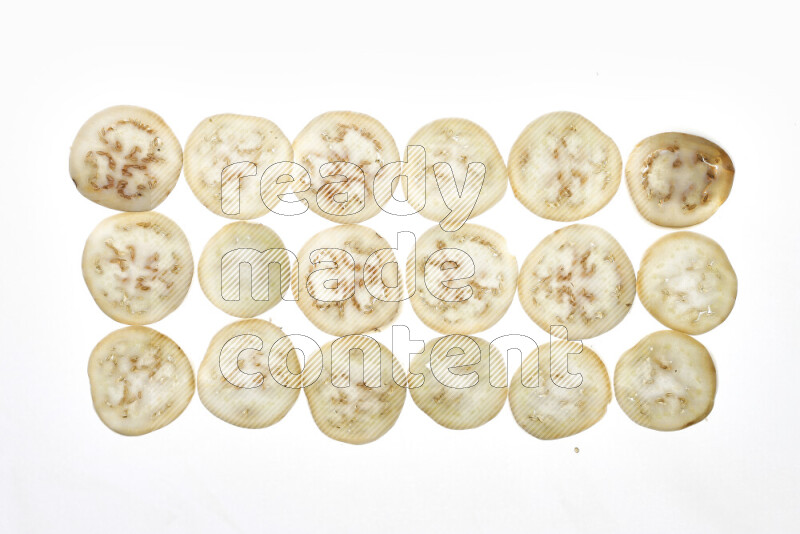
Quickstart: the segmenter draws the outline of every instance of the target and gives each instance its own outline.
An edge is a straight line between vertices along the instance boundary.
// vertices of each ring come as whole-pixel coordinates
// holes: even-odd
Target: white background
[[[4,7],[2,107],[2,227],[0,423],[0,530],[7,532],[210,532],[263,530],[286,532],[757,531],[798,529],[797,393],[798,229],[798,13],[765,0],[739,9],[730,2],[551,2],[541,5],[497,1],[438,4],[431,1],[298,3],[162,2],[18,3]],[[275,121],[291,140],[316,114],[335,109],[359,110],[382,120],[402,149],[415,129],[435,118],[461,115],[489,130],[505,157],[523,126],[546,111],[573,110],[589,118],[617,142],[624,159],[639,139],[665,130],[701,134],[722,145],[733,158],[737,173],[730,198],[710,220],[694,228],[723,245],[739,277],[739,298],[728,321],[699,339],[713,353],[720,378],[716,406],[708,420],[679,433],[660,433],[634,425],[613,401],[605,418],[587,432],[555,442],[538,441],[517,427],[507,406],[496,419],[476,430],[456,432],[439,427],[408,400],[395,428],[375,443],[356,447],[332,441],[315,428],[304,396],[278,426],[256,431],[236,428],[213,417],[196,398],[172,425],[144,437],[126,438],[109,431],[92,411],[86,367],[89,353],[100,338],[119,327],[95,306],[81,278],[80,257],[87,234],[112,212],[78,195],[68,175],[68,152],[75,132],[91,114],[115,103],[145,106],[162,115],[183,143],[202,117],[225,112],[259,115]],[[195,280],[183,306],[154,327],[176,340],[197,367],[214,332],[234,320],[208,303]],[[637,214],[623,183],[610,205],[584,222],[602,226],[618,238],[637,269],[644,250],[667,230],[650,225]],[[497,206],[474,220],[505,234],[520,263],[540,239],[563,224],[540,219],[523,208],[509,191]],[[182,180],[159,210],[183,226],[197,260],[206,240],[228,221],[205,210]],[[615,330],[587,342],[612,370],[620,354],[648,333],[662,328],[637,301],[628,317]],[[330,223],[311,213],[289,219],[270,214],[259,220],[275,229],[293,250]],[[263,316],[287,330],[330,340],[307,322],[294,304],[286,301]],[[482,337],[521,332],[548,341],[515,301],[505,318]],[[397,218],[383,213],[366,223],[391,240],[398,229],[421,233],[433,223],[419,217]],[[401,320],[421,340],[434,337],[405,305]]]

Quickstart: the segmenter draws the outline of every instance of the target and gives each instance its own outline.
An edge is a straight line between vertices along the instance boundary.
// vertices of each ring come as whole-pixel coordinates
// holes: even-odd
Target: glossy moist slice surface
[[[686,334],[673,331],[660,331],[647,336],[621,356],[616,366],[614,377],[614,385],[617,402],[629,418],[638,424],[655,430],[668,431],[680,430],[705,419],[713,408],[716,391],[716,370],[709,352],[702,344]]]
[[[539,351],[528,356],[513,377],[509,389],[509,402],[513,416],[520,427],[538,439],[558,439],[582,432],[597,423],[605,414],[612,397],[611,385],[605,365],[596,353],[581,343],[562,341],[542,345]]]
[[[738,291],[737,277],[723,249],[713,240],[700,234],[685,231],[670,234],[659,239],[645,252],[638,274],[637,289],[641,302],[650,313],[663,324],[675,330],[694,335],[705,333],[722,323],[732,311]]]
[[[178,180],[183,162],[183,155],[180,143],[170,128],[159,115],[145,108],[124,105],[107,108],[92,116],[79,130],[72,144],[69,161],[70,175],[78,190],[85,197],[103,206],[122,211],[147,211],[156,208],[171,192]]]
[[[731,190],[734,176],[734,169],[731,159],[723,149],[709,140],[689,134],[672,132],[654,135],[643,140],[634,148],[627,161],[625,173],[629,191],[636,206],[642,216],[656,225],[668,227],[687,227],[708,220],[726,200]]]

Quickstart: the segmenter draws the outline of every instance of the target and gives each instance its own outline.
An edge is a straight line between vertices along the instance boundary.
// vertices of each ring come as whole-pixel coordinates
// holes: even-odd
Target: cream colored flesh
[[[198,394],[205,407],[217,417],[231,424],[246,428],[265,428],[278,422],[289,412],[300,394],[301,378],[299,362],[292,345],[281,329],[271,323],[258,319],[249,319],[230,324],[221,329],[212,339],[198,371]]]
[[[134,436],[145,434],[164,427],[176,419],[188,405],[194,393],[195,385],[194,373],[187,357],[177,344],[166,336],[150,328],[139,326],[133,326],[114,331],[99,342],[92,352],[89,361],[88,370],[92,400],[96,411],[102,422],[112,430],[120,434]]]
[[[396,358],[386,347],[365,336],[351,336],[341,338],[324,346],[310,358],[303,372],[304,389],[314,421],[323,433],[335,440],[352,444],[364,444],[378,439],[391,429],[401,412],[406,396],[406,375]],[[332,351],[335,343],[336,357],[332,359]]]
[[[510,154],[508,167],[511,186],[517,199],[534,214],[556,221],[575,221],[589,216],[604,207],[618,190],[622,173],[622,159],[616,144],[595,125],[580,115],[568,112],[556,112],[539,117],[525,128],[513,146]]]
[[[188,185],[203,205],[215,214],[232,219],[252,219],[263,216],[279,202],[279,195],[290,191],[289,182],[264,179],[265,195],[261,195],[262,175],[273,164],[292,161],[293,155],[291,143],[275,123],[263,118],[231,114],[221,114],[209,117],[200,122],[190,135],[186,144],[184,172]],[[226,189],[223,198],[223,181],[232,181],[232,188]]]
[[[645,307],[656,319],[669,328],[694,335],[705,333],[722,323],[732,311],[738,291],[737,277],[723,249],[713,240],[700,234],[689,232],[676,232],[660,238],[646,251],[639,269],[637,288],[640,300]]]
[[[467,223],[456,232],[445,232],[437,225],[426,231],[418,240],[415,253],[408,257],[406,283],[412,306],[418,317],[429,327],[441,333],[450,334],[469,334],[486,330],[500,320],[508,309],[513,299],[516,288],[518,267],[516,259],[508,249],[505,239],[498,233],[485,227]]]
[[[103,206],[117,210],[138,212],[154,209],[167,197],[177,183],[182,165],[182,151],[180,143],[172,131],[160,116],[150,110],[133,106],[115,106],[103,110],[91,117],[79,130],[72,144],[69,162],[70,175],[78,190],[83,196]]]
[[[102,221],[90,234],[85,245],[82,261],[83,276],[91,295],[101,310],[114,320],[127,324],[138,325],[149,324],[160,320],[172,312],[181,304],[189,289],[193,274],[193,260],[189,244],[182,230],[170,219],[156,212],[117,214]]]
[[[425,177],[408,176],[408,181],[403,181],[406,195],[410,204],[426,218],[438,222],[444,220],[453,211],[459,215],[457,219],[464,220],[481,214],[496,204],[503,196],[507,188],[508,179],[507,170],[501,154],[489,133],[478,125],[465,119],[447,118],[428,123],[415,133],[409,141],[407,146],[422,146],[425,150]],[[441,179],[451,182],[455,180],[458,192],[462,192],[470,163],[481,163],[485,169],[485,176],[475,206],[464,197],[460,200],[455,194],[443,194],[437,182],[436,171],[442,172]],[[448,164],[452,172],[447,171],[447,165],[437,166],[437,162]]]
[[[706,221],[726,200],[731,190],[734,176],[734,167],[728,154],[719,146],[704,138],[688,134],[672,132],[659,134],[646,138],[637,145],[629,156],[625,170],[627,184],[635,205],[644,218],[657,225],[668,227],[687,227]]]
[[[507,395],[507,379],[505,363],[499,351],[481,338],[458,335],[451,335],[434,339],[426,343],[424,352],[416,355],[411,362],[409,384],[411,396],[417,406],[437,423],[447,428],[458,430],[476,428],[492,420],[499,412],[505,403]]]
[[[233,316],[245,318],[258,316],[278,304],[289,289],[290,273],[289,256],[280,237],[271,229],[261,224],[248,222],[234,222],[225,226],[210,239],[199,258],[198,276],[201,287],[207,298],[218,308]]]
[[[586,339],[602,334],[617,325],[630,311],[636,292],[636,280],[631,262],[618,242],[606,230],[593,226],[576,224],[561,229],[549,235],[532,251],[523,264],[520,271],[518,289],[521,304],[533,321],[546,331],[550,332],[552,326],[560,325],[567,327],[567,332],[562,328],[553,329],[553,334],[562,337],[567,334],[570,339]]]
[[[377,330],[391,323],[399,315],[402,286],[398,265],[390,265],[397,261],[387,241],[368,227],[354,225],[341,225],[324,230],[313,237],[299,250],[297,267],[292,274],[292,289],[301,310],[308,319],[323,332],[338,336],[363,333]],[[367,259],[374,254],[372,262],[368,264]]]
[[[514,418],[522,429],[540,439],[558,439],[582,432],[597,423],[605,414],[612,397],[611,386],[605,365],[596,353],[581,343],[559,341],[541,346],[538,355],[538,375],[535,352],[528,357],[514,375],[509,390],[509,402]]]
[[[378,187],[378,199],[376,203],[374,181],[379,170],[388,163],[399,161],[399,153],[393,137],[379,121],[367,115],[353,112],[339,111],[325,113],[315,118],[298,134],[293,143],[295,161],[309,172],[311,183],[307,191],[300,191],[300,183],[294,187],[298,198],[306,200],[313,211],[326,219],[340,223],[355,223],[362,222],[376,215],[390,198],[392,193],[391,187]]]
[[[713,361],[706,348],[690,336],[674,331],[660,331],[647,336],[620,357],[616,366],[614,377],[614,386],[617,402],[628,417],[638,424],[655,430],[668,431],[680,430],[705,419],[713,408],[716,389],[716,373]]]

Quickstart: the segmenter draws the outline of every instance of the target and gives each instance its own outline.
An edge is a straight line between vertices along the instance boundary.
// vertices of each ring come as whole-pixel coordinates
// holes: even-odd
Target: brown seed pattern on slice
[[[360,223],[379,213],[381,209],[375,198],[375,179],[380,168],[389,163],[399,161],[399,152],[392,136],[379,121],[367,115],[353,112],[338,111],[325,113],[315,118],[298,134],[293,143],[295,160],[309,172],[311,181],[310,186],[306,191],[299,190],[308,184],[295,184],[295,190],[298,198],[306,200],[313,211],[326,219],[341,223]],[[390,187],[378,187],[381,205],[388,201],[392,192]],[[324,175],[319,173],[324,164]]]
[[[616,144],[595,125],[580,115],[568,112],[555,112],[539,117],[525,128],[513,146],[509,158],[509,174],[511,186],[515,195],[524,206],[539,216],[556,221],[575,221],[595,213],[607,204],[618,190],[622,173],[622,159]]]
[[[114,320],[127,324],[138,325],[149,324],[160,320],[175,310],[181,303],[188,292],[193,274],[193,260],[189,244],[183,232],[172,220],[156,212],[119,213],[102,221],[92,232],[86,241],[82,261],[83,276],[89,290],[100,309]]]
[[[117,433],[132,436],[145,434],[166,426],[178,417],[189,403],[194,393],[195,385],[194,373],[187,357],[177,344],[166,336],[150,328],[139,326],[133,326],[114,331],[98,343],[90,356],[88,368],[93,404],[98,415],[104,424]]]
[[[400,364],[388,348],[365,336],[356,335],[341,338],[324,346],[310,358],[303,372],[304,390],[315,422],[322,432],[333,439],[352,444],[364,444],[378,439],[391,429],[401,412],[406,396],[405,384],[406,376]],[[334,348],[336,356],[332,359]]]
[[[122,211],[146,211],[154,209],[167,197],[177,183],[182,165],[182,151],[180,143],[172,131],[160,116],[149,110],[133,106],[114,106],[101,111],[93,116],[81,127],[72,144],[69,163],[70,175],[78,190],[85,197],[103,206]]]
[[[455,232],[446,232],[437,225],[426,231],[418,240],[415,254],[408,257],[406,283],[412,306],[418,317],[430,328],[445,334],[469,334],[485,330],[498,322],[507,311],[513,299],[517,281],[517,261],[508,249],[505,239],[495,231],[479,225],[468,223]]]
[[[317,327],[327,333],[339,336],[375,331],[391,323],[400,312],[402,291],[402,283],[399,268],[392,269],[390,264],[396,263],[396,258],[387,241],[371,229],[357,225],[341,225],[319,232],[303,246],[298,254],[298,262],[292,273],[292,291],[302,312]]]
[[[572,339],[586,339],[602,334],[617,325],[629,312],[636,294],[636,280],[631,262],[618,242],[607,232],[599,227],[577,224],[560,229],[546,237],[530,254],[524,262],[520,271],[518,289],[521,305],[533,321],[549,333],[552,326],[561,325],[567,327],[567,334]],[[562,335],[563,329],[555,329],[554,335]]]
[[[700,223],[711,217],[727,198],[731,190],[734,176],[734,169],[731,159],[721,147],[704,138],[688,134],[671,132],[654,135],[643,140],[634,148],[627,161],[625,173],[629,191],[638,210],[649,221],[660,226],[671,227],[686,227]]]

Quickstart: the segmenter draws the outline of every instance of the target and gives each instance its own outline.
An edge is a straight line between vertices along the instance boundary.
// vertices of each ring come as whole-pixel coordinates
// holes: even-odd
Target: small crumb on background
[[[577,447],[575,447],[574,450],[575,453],[579,453],[580,451],[581,450]]]

